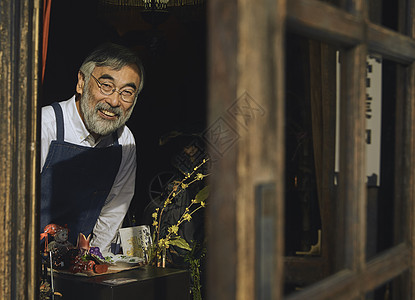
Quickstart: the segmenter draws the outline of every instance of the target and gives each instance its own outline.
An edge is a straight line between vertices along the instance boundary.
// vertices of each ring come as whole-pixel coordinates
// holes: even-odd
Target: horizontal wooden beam
[[[368,47],[369,51],[372,51],[382,55],[385,58],[389,59],[405,64],[409,64],[415,61],[415,41],[411,38],[397,32],[375,24],[371,23],[368,26],[367,35],[368,33]]]
[[[353,286],[355,282],[355,277],[353,272],[349,270],[343,270],[313,285],[291,295],[286,298],[286,300],[297,300],[330,299],[334,299],[339,300],[340,295],[346,299],[352,299],[356,296],[358,291],[354,290]]]
[[[287,2],[287,29],[291,32],[297,33],[312,38],[334,45],[341,47],[353,47],[360,43],[367,41],[368,47],[368,51],[376,52],[386,58],[400,63],[407,64],[415,61],[415,41],[410,37],[370,22],[364,19],[346,12],[346,11],[321,1],[311,0],[291,0]]]
[[[287,27],[289,31],[294,32],[332,44],[347,47],[351,47],[361,43],[364,39],[364,26],[362,26],[363,20],[336,7],[320,1],[310,0],[291,0],[287,2]]]
[[[360,284],[364,283],[363,289],[366,293],[370,291],[401,274],[409,268],[410,254],[411,254],[410,250],[408,246],[404,244],[401,244],[393,248],[378,256],[369,262],[367,263],[365,272],[361,275],[365,277],[358,278]]]
[[[373,290],[377,287],[401,274],[409,268],[410,252],[408,245],[401,244],[388,250],[369,262],[361,273],[356,273],[349,270],[343,270],[303,290],[288,296],[285,300],[312,300],[337,299],[335,300],[346,299],[353,299],[361,293],[365,293]]]
[[[301,285],[309,285],[318,281],[324,279],[325,275],[324,268],[326,261],[321,257],[284,257],[284,277],[285,283],[289,283]]]

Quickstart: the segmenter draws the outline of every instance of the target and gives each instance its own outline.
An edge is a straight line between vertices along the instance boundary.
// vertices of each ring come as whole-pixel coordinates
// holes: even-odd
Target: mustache
[[[119,107],[113,107],[106,103],[99,102],[95,107],[95,111],[97,112],[99,110],[105,110],[115,114],[118,116],[122,116],[123,114],[123,112],[121,108]]]

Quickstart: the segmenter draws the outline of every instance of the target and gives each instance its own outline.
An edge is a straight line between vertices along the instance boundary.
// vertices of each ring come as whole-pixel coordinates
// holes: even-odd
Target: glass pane
[[[333,244],[332,209],[334,192],[334,171],[336,84],[336,49],[323,43],[292,34],[288,34],[286,44],[286,147],[285,242],[286,267],[285,271],[286,289],[287,294],[330,275],[329,266],[330,256],[335,253],[329,249]]]
[[[386,299],[390,300],[392,298],[390,297],[391,291],[391,282],[388,282],[388,283],[381,286],[372,291],[368,292],[366,295],[365,300],[382,300]]]
[[[378,56],[369,56],[367,64],[367,90],[366,111],[367,123],[366,127],[368,191],[367,196],[368,205],[367,220],[367,258],[369,259],[384,250],[389,248],[395,244],[394,229],[395,212],[394,208],[395,204],[395,191],[394,187],[395,177],[395,157],[396,134],[397,64],[391,61],[383,59]]]
[[[310,83],[306,76],[309,71],[309,43],[307,39],[292,35],[287,38],[287,75],[286,112],[287,116],[286,129],[286,199],[286,255],[294,255],[299,251],[303,252],[309,250],[311,246],[317,242],[317,231],[320,227],[317,197],[317,191],[315,183],[315,177],[311,117],[310,94],[308,88]]]
[[[369,13],[369,17],[370,21],[376,24],[384,26],[393,30],[398,31],[399,23],[403,21],[398,18],[398,7],[399,1],[394,1],[384,0],[380,1],[376,0],[368,0]]]

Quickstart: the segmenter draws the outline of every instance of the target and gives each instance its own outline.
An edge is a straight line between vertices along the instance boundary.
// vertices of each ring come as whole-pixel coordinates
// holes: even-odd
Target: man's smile
[[[104,116],[112,119],[113,118],[118,117],[118,114],[115,113],[111,111],[104,109],[100,109],[99,112],[104,115]]]

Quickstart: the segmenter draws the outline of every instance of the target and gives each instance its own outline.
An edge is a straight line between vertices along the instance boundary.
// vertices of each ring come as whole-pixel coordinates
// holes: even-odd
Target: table
[[[131,299],[148,300],[190,300],[190,276],[187,270],[164,268],[160,268],[149,266],[144,266],[136,269],[124,271],[118,273],[101,275],[92,277],[78,276],[58,273],[54,273],[54,281],[55,291],[60,293],[64,296],[54,298],[68,300],[72,299],[79,300],[127,300]]]

